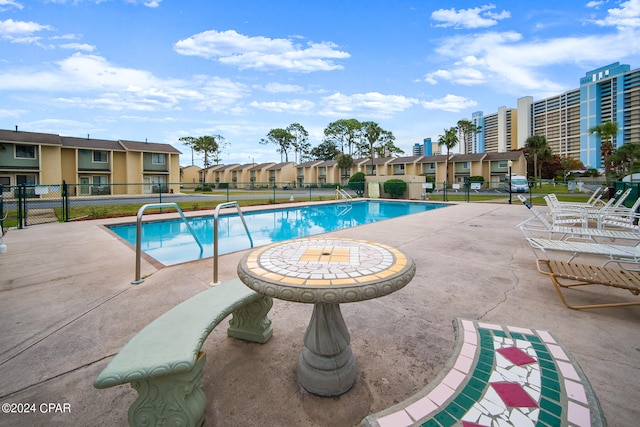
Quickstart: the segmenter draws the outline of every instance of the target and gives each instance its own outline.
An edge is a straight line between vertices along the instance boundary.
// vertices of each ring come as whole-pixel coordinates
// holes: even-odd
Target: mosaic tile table
[[[366,417],[360,425],[364,427],[404,427],[413,426],[436,427],[452,426],[473,427],[507,427],[552,426],[601,427],[606,425],[599,403],[585,375],[568,351],[547,331],[485,323],[476,321],[456,319],[455,325],[457,338],[455,352],[446,368],[422,390],[405,401],[386,410]]]
[[[337,396],[349,390],[356,380],[356,361],[350,346],[350,335],[340,310],[340,304],[361,301],[385,296],[402,288],[415,276],[415,265],[412,259],[396,249],[382,244],[360,240],[333,238],[306,238],[274,244],[257,249],[243,257],[238,266],[238,276],[249,288],[270,297],[289,301],[314,304],[313,314],[304,337],[304,347],[298,359],[298,381],[307,391],[322,396]]]

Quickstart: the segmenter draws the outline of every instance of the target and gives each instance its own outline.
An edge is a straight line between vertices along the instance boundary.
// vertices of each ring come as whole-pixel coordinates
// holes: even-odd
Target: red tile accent
[[[463,420],[462,426],[465,427],[488,427],[490,426],[486,426],[470,422],[464,421]]]
[[[536,362],[536,360],[531,357],[520,349],[516,347],[508,347],[495,350],[498,352],[510,361],[516,365],[520,366]]]
[[[539,406],[522,387],[520,384],[514,383],[491,383],[491,385],[506,405],[508,407],[527,407],[534,408]]]

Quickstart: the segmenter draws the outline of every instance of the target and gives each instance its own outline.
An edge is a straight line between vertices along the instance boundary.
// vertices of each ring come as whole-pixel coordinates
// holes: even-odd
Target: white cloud
[[[640,0],[630,0],[620,3],[620,7],[608,9],[608,13],[605,18],[593,21],[598,25],[603,26],[612,26],[622,30],[626,28],[640,28]]]
[[[419,103],[418,99],[413,98],[409,98],[399,95],[386,95],[376,92],[368,92],[370,93],[347,95],[338,92],[322,98],[324,109],[320,114],[327,116],[339,116],[347,114],[352,114],[364,117],[381,118],[388,118],[413,106]]]
[[[11,109],[0,109],[0,118],[16,118],[20,116],[22,114],[27,112],[25,110]]]
[[[447,80],[457,84],[466,85],[468,86],[482,84],[486,83],[488,79],[482,71],[478,69],[464,66],[454,67],[452,70],[439,70],[426,74],[424,80],[432,84],[437,84],[438,80]],[[459,65],[462,63],[458,63],[455,65]]]
[[[233,30],[219,32],[215,30],[209,30],[179,41],[173,46],[176,52],[183,55],[199,56],[209,59],[215,59],[222,63],[236,66],[241,69],[273,70],[282,69],[294,72],[300,72],[329,71],[344,68],[333,61],[337,59],[344,59],[350,57],[349,53],[338,50],[335,44],[328,42],[315,43],[310,42],[305,46],[293,43],[291,39],[271,39],[263,36],[251,37],[240,34]]]
[[[464,97],[459,96],[450,94],[447,94],[444,98],[438,99],[431,101],[424,101],[420,103],[425,109],[432,110],[441,110],[451,112],[459,112],[471,107],[475,107],[477,104],[477,102]]]
[[[90,44],[76,43],[67,43],[69,44],[65,44],[59,45],[60,48],[74,50],[89,52],[91,52],[95,50],[95,46],[89,45]]]
[[[261,102],[255,101],[248,104],[252,107],[268,111],[282,113],[282,112],[299,114],[302,113],[306,113],[311,112],[315,105],[312,101],[299,99],[288,101],[279,101]]]
[[[539,96],[549,96],[567,90],[566,86],[544,74],[544,70],[549,66],[585,64],[599,64],[614,61],[640,53],[639,37],[631,28],[627,31],[596,35],[563,37],[525,41],[518,32],[490,32],[445,38],[436,50],[441,56],[453,60],[452,65],[425,74],[425,81],[435,84],[442,80],[469,85],[485,82],[500,91],[520,96],[527,94]]]
[[[78,106],[84,108],[102,108],[110,110],[126,110],[147,111],[180,108],[180,102],[185,101],[195,108],[203,110],[221,111],[227,109],[248,92],[246,87],[226,79],[203,76],[196,76],[190,81],[175,79],[161,79],[147,71],[122,67],[111,64],[103,57],[78,53],[56,63],[57,68],[35,72],[23,69],[0,70],[0,90],[15,91],[37,91],[55,93],[63,91],[70,94],[52,101],[61,106]]]
[[[14,7],[21,10],[23,7],[20,3],[10,0],[0,0],[0,12],[3,11],[10,9],[6,6]]]
[[[606,2],[604,1],[599,0],[597,1],[589,1],[586,5],[586,7],[591,8],[599,9],[600,6]]]
[[[269,83],[260,88],[266,92],[275,93],[292,93],[304,91],[302,87],[298,85],[289,84],[273,83]]]
[[[41,38],[34,35],[34,33],[45,30],[52,30],[52,27],[47,25],[43,25],[30,21],[15,21],[11,19],[0,21],[0,37],[13,43],[35,43]]]
[[[511,14],[507,11],[503,11],[499,13],[491,12],[496,6],[491,4],[473,8],[457,10],[455,8],[447,9],[440,9],[433,12],[430,19],[443,23],[434,25],[437,27],[472,28],[480,28],[493,26],[497,24],[499,20],[510,18]]]

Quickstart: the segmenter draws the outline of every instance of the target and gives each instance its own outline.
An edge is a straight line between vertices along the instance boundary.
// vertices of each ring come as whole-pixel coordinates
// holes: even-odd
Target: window
[[[93,162],[96,163],[107,163],[108,161],[108,153],[105,151],[93,151]]]
[[[36,184],[36,179],[35,175],[16,175],[16,184],[19,185],[24,185],[31,186]]]
[[[93,185],[95,186],[106,185],[108,184],[106,176],[102,176],[99,175],[91,177],[93,178]]]
[[[22,145],[16,144],[15,147],[15,158],[35,159],[36,157],[36,146],[32,145]]]
[[[155,164],[165,164],[165,154],[163,153],[153,153],[152,156],[152,163]]]
[[[470,164],[468,163],[470,162],[463,162],[462,164],[462,168],[465,169],[469,169]]]
[[[500,160],[498,164],[500,168],[507,168],[508,165],[506,160]]]

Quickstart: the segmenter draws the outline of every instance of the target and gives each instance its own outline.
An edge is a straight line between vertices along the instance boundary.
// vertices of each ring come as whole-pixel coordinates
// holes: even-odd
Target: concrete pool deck
[[[548,278],[537,272],[534,255],[516,225],[531,215],[521,204],[463,204],[326,234],[330,236],[367,239],[395,247],[414,258],[417,269],[415,277],[405,288],[386,297],[341,306],[350,331],[352,348],[358,363],[356,385],[342,397],[322,398],[306,393],[296,382],[296,364],[313,306],[276,300],[270,313],[275,335],[267,344],[259,345],[226,338],[226,327],[217,327],[203,346],[208,358],[202,385],[207,398],[205,425],[257,425],[354,426],[367,416],[399,403],[422,389],[442,371],[453,353],[455,337],[452,322],[457,318],[550,331],[565,347],[585,371],[610,426],[635,425],[640,417],[640,334],[640,306],[578,311],[567,309],[560,301]],[[131,285],[135,271],[134,250],[101,226],[121,219],[32,226],[23,230],[10,230],[4,239],[9,251],[0,256],[0,403],[36,403],[36,414],[0,414],[0,425],[126,425],[128,407],[138,394],[127,385],[99,391],[91,383],[127,340],[163,312],[208,287],[212,277],[211,259],[162,268],[144,259],[141,274],[148,277],[141,285]],[[236,278],[236,266],[247,250],[220,257],[220,280]],[[599,297],[616,290],[596,289],[576,292]],[[51,410],[39,408],[42,403],[61,404]]]

